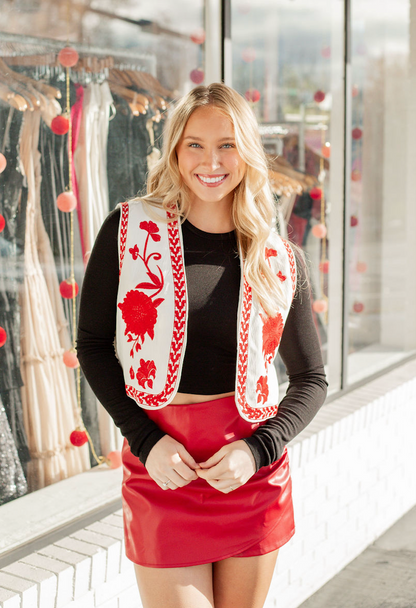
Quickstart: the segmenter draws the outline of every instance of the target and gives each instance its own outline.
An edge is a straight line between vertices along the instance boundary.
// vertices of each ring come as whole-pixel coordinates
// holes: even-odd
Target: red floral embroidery
[[[263,354],[266,362],[270,364],[273,359],[280,342],[284,327],[282,315],[279,313],[273,317],[265,317],[261,316],[263,323],[263,329],[262,333],[263,339]]]
[[[157,234],[159,231],[159,227],[155,223],[151,221],[147,222],[148,221],[142,221],[139,225],[140,228],[147,231],[150,237],[156,242],[161,240],[161,235]]]
[[[140,386],[146,389],[146,384],[148,384],[149,388],[153,388],[153,381],[155,378],[156,372],[156,368],[155,364],[153,360],[147,361],[140,359],[140,366],[137,371],[136,377]]]
[[[269,389],[267,381],[267,376],[261,376],[257,381],[256,391],[257,395],[257,403],[258,403],[262,402],[263,404],[267,401],[269,393]]]
[[[131,379],[133,380],[135,375],[134,372],[133,366],[132,368],[131,366],[129,371]]]
[[[277,252],[275,249],[269,248],[266,247],[265,253],[265,257],[267,261],[270,257],[277,257]]]
[[[133,347],[129,353],[132,358],[134,354],[134,349],[138,351],[143,343],[147,333],[153,341],[154,337],[154,329],[157,319],[156,303],[142,291],[130,290],[126,295],[122,303],[117,304],[121,311],[123,320],[126,324],[125,335],[128,335],[128,342],[134,341]]]
[[[156,308],[164,301],[164,298],[156,298],[163,288],[164,284],[163,274],[159,266],[156,265],[157,274],[150,269],[149,264],[152,258],[156,261],[161,260],[161,254],[158,252],[147,253],[148,244],[150,236],[155,242],[160,241],[159,228],[153,221],[139,223],[139,227],[148,233],[146,239],[142,256],[137,244],[130,248],[129,252],[134,260],[140,259],[146,268],[146,273],[149,279],[148,281],[141,282],[132,290],[126,294],[123,302],[117,305],[122,312],[122,317],[126,325],[125,335],[128,335],[128,342],[134,342],[130,354],[131,357],[140,349],[145,339],[147,333],[153,341],[154,337],[154,328],[157,321],[157,312]],[[148,290],[155,292],[149,296],[141,290]]]
[[[283,283],[286,279],[286,275],[285,277],[279,269],[279,271],[277,275],[277,276]]]

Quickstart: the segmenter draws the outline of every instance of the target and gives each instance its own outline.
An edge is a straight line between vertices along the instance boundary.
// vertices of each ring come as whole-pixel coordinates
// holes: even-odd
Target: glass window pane
[[[415,57],[410,55],[416,32],[415,22],[410,22],[410,4],[408,0],[397,0],[394,4],[386,2],[380,3],[373,0],[352,0],[352,115],[351,152],[349,245],[350,249],[348,282],[349,292],[349,344],[348,381],[352,384],[413,352],[416,346],[414,304],[414,278],[411,271],[415,260],[415,197],[412,185],[414,167],[409,162],[414,156],[415,124],[412,120],[414,100],[410,90],[409,70],[414,69]]]

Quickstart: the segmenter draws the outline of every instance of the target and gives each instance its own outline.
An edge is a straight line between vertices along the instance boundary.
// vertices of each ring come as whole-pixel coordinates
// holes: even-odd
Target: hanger
[[[10,68],[8,64],[0,57],[0,72],[3,76],[3,74],[10,75],[14,79],[24,84],[30,84],[33,88],[41,93],[41,94],[58,99],[62,98],[61,97],[61,92],[57,88],[39,81],[38,81],[18,72],[16,72]],[[40,63],[36,63],[33,65],[41,65]],[[40,56],[41,59],[44,56]]]
[[[14,92],[8,87],[0,83],[0,98],[6,103],[12,107],[22,112],[28,109],[28,105],[26,99],[22,96]]]

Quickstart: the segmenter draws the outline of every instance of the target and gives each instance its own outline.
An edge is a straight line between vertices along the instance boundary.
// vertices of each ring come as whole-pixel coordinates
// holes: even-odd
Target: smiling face
[[[231,209],[233,198],[233,191],[241,181],[246,171],[246,164],[239,155],[235,142],[233,125],[230,119],[215,106],[203,106],[195,110],[190,117],[183,132],[182,137],[176,149],[179,171],[185,184],[189,188],[191,204],[211,204],[220,203]]]

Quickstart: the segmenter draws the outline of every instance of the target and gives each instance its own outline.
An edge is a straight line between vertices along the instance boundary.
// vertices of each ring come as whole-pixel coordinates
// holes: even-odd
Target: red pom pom
[[[67,67],[73,67],[78,62],[79,56],[77,51],[73,47],[67,46],[62,49],[58,54],[58,59],[62,66]]]
[[[261,97],[261,96],[260,92],[256,89],[248,89],[245,93],[245,97],[247,101],[255,103],[259,101]]]
[[[363,132],[361,128],[357,127],[352,130],[352,137],[354,140],[358,140],[362,138]]]
[[[320,188],[314,187],[309,192],[310,195],[313,200],[320,200],[322,197],[322,191]]]
[[[351,176],[352,181],[360,181],[361,179],[361,172],[358,170],[356,169],[352,171]]]
[[[319,90],[314,94],[314,99],[316,103],[321,103],[325,98],[325,94],[323,91]]]
[[[113,469],[119,468],[122,464],[122,460],[121,453],[120,451],[111,451],[107,456],[107,458],[109,462],[109,466],[112,470]]]
[[[69,121],[65,116],[59,115],[54,118],[51,122],[51,130],[57,135],[62,135],[66,134],[69,130]]]
[[[353,215],[350,218],[350,223],[351,227],[354,227],[358,225],[358,220],[357,216]]]
[[[0,232],[2,232],[3,231],[5,227],[5,222],[6,224],[4,216],[0,214]]]
[[[317,313],[322,313],[327,311],[328,309],[328,304],[326,300],[315,300],[312,306],[313,310]]]
[[[63,355],[63,361],[66,366],[73,369],[77,368],[79,366],[79,362],[76,353],[71,349],[72,350],[65,351]]]
[[[2,347],[5,343],[7,340],[7,333],[3,327],[0,327],[0,347]]]
[[[87,433],[83,430],[74,430],[70,435],[70,443],[78,448],[88,442],[88,438]]]
[[[363,312],[364,308],[364,304],[360,302],[355,302],[353,306],[353,308],[354,312],[359,313]]]
[[[352,90],[352,97],[356,98],[359,94],[359,87],[357,85],[353,85]]]
[[[203,69],[197,68],[193,70],[192,70],[190,74],[190,78],[193,83],[197,84],[201,84],[203,81],[205,77]]]
[[[328,274],[329,270],[329,261],[327,260],[325,261],[320,263],[319,266],[319,270],[324,274]]]
[[[356,265],[356,269],[358,273],[365,273],[367,270],[367,264],[364,262],[360,262],[359,260]]]
[[[63,212],[71,212],[76,208],[77,204],[77,200],[75,196],[71,190],[66,192],[62,192],[57,198],[56,203],[58,208]]]
[[[77,295],[79,290],[78,285],[75,280],[73,283],[69,280],[65,280],[60,283],[60,287],[59,288],[61,296],[66,299],[71,299],[73,296],[73,285],[75,289],[75,296]]]
[[[204,43],[206,35],[205,34],[205,30],[202,28],[198,28],[192,32],[190,36],[191,41],[198,45]]]
[[[5,156],[1,153],[0,154],[0,173],[2,173],[5,169],[7,165],[7,161]]]

